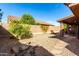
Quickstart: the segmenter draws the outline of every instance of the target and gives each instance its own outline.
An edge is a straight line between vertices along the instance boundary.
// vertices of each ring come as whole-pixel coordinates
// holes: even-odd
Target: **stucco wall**
[[[34,34],[38,34],[43,33],[43,32],[40,27],[39,25],[31,25],[31,27],[30,31]],[[50,33],[51,29],[52,30],[55,32],[59,32],[60,31],[60,27],[58,26],[49,26],[48,29],[47,33]],[[3,24],[2,26],[6,29],[8,29],[8,24]]]

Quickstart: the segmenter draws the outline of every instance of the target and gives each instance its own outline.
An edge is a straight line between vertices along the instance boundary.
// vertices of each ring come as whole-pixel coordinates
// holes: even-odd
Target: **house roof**
[[[16,20],[20,17],[12,16],[8,16],[8,21],[7,19],[8,23],[13,20]]]
[[[76,5],[79,4],[79,3],[64,3],[65,5],[71,7]]]
[[[67,6],[68,6],[73,13],[75,15],[71,15],[63,18],[57,21],[60,22],[70,24],[77,24],[77,23],[79,20],[79,3],[63,3]]]
[[[41,24],[42,25],[46,25],[53,26],[53,25],[48,23],[44,21],[39,20],[35,20],[35,22]],[[8,16],[8,22],[13,21],[11,20],[16,20],[21,17],[13,16]]]
[[[73,25],[77,23],[74,21],[79,20],[75,17],[77,16],[71,15],[69,16],[68,16],[58,20],[58,22],[65,23]]]
[[[72,3],[68,4],[70,3],[65,3],[66,6],[68,6],[76,17],[79,18],[79,3]]]
[[[35,22],[40,24],[42,25],[46,25],[55,26],[51,24],[44,21],[39,20],[35,20]]]

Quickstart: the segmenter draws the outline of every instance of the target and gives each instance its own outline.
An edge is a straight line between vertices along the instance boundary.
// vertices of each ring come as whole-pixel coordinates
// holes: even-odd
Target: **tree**
[[[24,14],[23,16],[22,14],[21,21],[22,25],[23,23],[26,24],[34,25],[35,24],[35,20],[34,20],[33,16],[32,16],[29,14]]]
[[[9,26],[9,30],[12,34],[21,39],[22,38],[28,38],[32,37],[32,34],[30,30],[30,25],[34,25],[35,23],[35,21],[33,17],[29,14],[25,14],[23,15],[22,15],[21,19],[17,20],[17,19],[10,22]]]
[[[3,15],[3,14],[2,10],[0,8],[0,23]]]

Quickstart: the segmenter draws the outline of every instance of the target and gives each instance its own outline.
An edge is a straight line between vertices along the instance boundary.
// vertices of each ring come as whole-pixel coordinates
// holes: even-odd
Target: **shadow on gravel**
[[[69,45],[66,46],[65,48],[66,48],[75,54],[79,56],[79,40],[75,37],[76,38],[72,37],[74,36],[68,35],[68,37],[60,37],[59,34],[54,34],[54,32],[52,36],[49,36],[49,38],[56,38],[65,42],[69,44]],[[53,37],[53,35],[54,35],[54,36]]]
[[[44,48],[40,46],[33,46],[29,45],[31,44],[31,42],[24,44],[20,43],[19,40],[20,39],[18,39],[14,36],[8,31],[4,28],[1,26],[0,27],[0,56],[53,56],[53,54],[52,54]]]

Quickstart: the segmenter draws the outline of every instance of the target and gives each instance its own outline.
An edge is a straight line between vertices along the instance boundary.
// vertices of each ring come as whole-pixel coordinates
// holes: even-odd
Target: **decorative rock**
[[[24,56],[32,56],[28,53],[25,53]]]
[[[14,53],[18,53],[19,51],[19,47],[15,46],[13,47],[12,48],[12,49]]]
[[[33,56],[35,55],[35,47],[30,47],[27,52],[27,54],[31,54],[29,55]]]
[[[29,48],[29,45],[21,45],[20,48],[20,50],[24,50]]]

